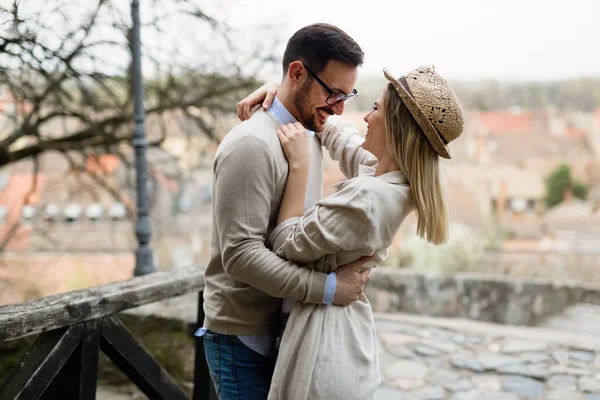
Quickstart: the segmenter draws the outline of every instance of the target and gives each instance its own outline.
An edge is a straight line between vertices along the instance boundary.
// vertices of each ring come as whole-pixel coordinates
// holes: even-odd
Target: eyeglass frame
[[[359,95],[358,91],[354,88],[351,93],[347,94],[339,91],[335,91],[329,88],[328,85],[323,82],[314,72],[310,70],[306,64],[302,63],[303,66],[308,72],[329,94],[325,102],[329,105],[336,105],[342,102],[342,101],[346,103],[354,99]],[[328,103],[331,97],[340,93],[343,97],[339,100],[334,103]]]

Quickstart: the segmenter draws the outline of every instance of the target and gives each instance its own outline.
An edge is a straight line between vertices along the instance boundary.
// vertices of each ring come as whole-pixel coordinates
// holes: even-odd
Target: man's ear
[[[305,69],[301,61],[294,61],[290,63],[288,68],[287,77],[293,87],[299,86],[306,78],[307,71]]]

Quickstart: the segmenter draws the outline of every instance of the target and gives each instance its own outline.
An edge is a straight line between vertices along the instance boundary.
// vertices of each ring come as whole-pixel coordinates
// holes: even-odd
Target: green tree
[[[550,208],[555,206],[563,201],[564,195],[567,190],[571,190],[573,196],[581,199],[585,199],[589,188],[583,183],[572,179],[570,167],[566,164],[562,164],[549,174],[545,181],[546,185],[546,190],[545,203]]]

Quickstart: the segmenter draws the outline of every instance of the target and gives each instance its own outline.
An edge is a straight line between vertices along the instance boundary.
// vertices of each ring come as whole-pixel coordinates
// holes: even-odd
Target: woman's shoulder
[[[357,193],[361,196],[375,200],[388,200],[397,201],[398,197],[409,198],[411,197],[410,187],[407,183],[403,182],[397,177],[378,177],[367,175],[360,175],[343,182],[337,186],[338,191],[353,192]]]
[[[379,177],[369,176],[359,176],[343,182],[338,189],[337,193],[324,199],[322,205],[324,205],[361,210],[368,215],[371,220],[376,221],[379,225],[383,224],[392,227],[389,229],[395,229],[414,208],[414,203],[410,187],[406,184],[399,184],[387,182]]]

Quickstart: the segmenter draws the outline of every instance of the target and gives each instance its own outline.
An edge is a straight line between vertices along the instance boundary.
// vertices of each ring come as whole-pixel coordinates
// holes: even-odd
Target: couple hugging
[[[403,220],[413,209],[417,216],[417,233],[434,244],[444,243],[448,233],[448,208],[439,158],[450,158],[448,144],[463,132],[463,119],[460,105],[450,86],[433,68],[420,67],[397,79],[384,69],[388,83],[365,118],[367,134],[364,140],[353,125],[328,117],[343,114],[345,103],[359,95],[355,89],[358,68],[363,62],[363,52],[359,45],[341,29],[327,24],[314,24],[301,29],[289,39],[283,58],[283,77],[280,84],[266,84],[238,104],[238,115],[243,121],[228,133],[218,148],[214,161],[213,212],[211,259],[205,271],[204,309],[206,318],[197,335],[203,337],[210,374],[220,399],[335,400],[372,400],[380,381],[375,326],[370,303],[362,292],[371,268],[383,261]],[[347,180],[336,185],[336,193],[322,199],[322,146],[339,165]]]

